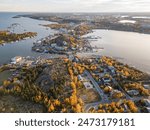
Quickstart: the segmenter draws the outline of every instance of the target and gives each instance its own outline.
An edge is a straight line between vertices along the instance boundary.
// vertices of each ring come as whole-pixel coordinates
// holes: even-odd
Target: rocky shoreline
[[[49,25],[44,25],[44,26],[57,29],[58,31],[58,33],[53,36],[48,36],[39,40],[35,41],[33,44],[32,50],[38,52],[42,53],[61,54],[66,54],[71,53],[92,51],[92,48],[90,44],[87,39],[81,37],[84,35],[90,32],[91,32],[91,28],[87,25],[85,24],[81,24],[74,26],[73,24],[72,26],[68,25],[68,28],[63,29],[62,24],[51,24]],[[67,24],[64,25],[67,26]]]
[[[55,14],[46,14],[48,15],[40,14],[22,15],[17,16],[20,17],[27,17],[40,20],[44,20],[49,21],[56,22],[63,25],[63,24],[70,23],[79,24],[83,22],[84,23],[88,23],[94,29],[102,29],[113,30],[122,31],[135,32],[147,34],[150,34],[150,26],[149,28],[150,20],[148,19],[139,19],[133,16],[135,15],[131,14],[126,17],[123,17],[124,14],[120,15],[122,14],[114,15],[116,14],[87,14],[81,13],[80,15],[70,14],[71,15],[66,14],[62,14],[62,17],[61,14],[58,15],[54,13]],[[134,23],[120,23],[121,20],[133,20],[136,22]]]
[[[98,55],[91,55],[87,57],[83,57],[83,55],[77,55],[78,52],[92,52],[93,50],[87,38],[83,38],[82,36],[91,32],[94,26],[99,26],[99,22],[94,23],[86,20],[79,16],[66,18],[67,17],[49,16],[39,16],[28,15],[24,16],[42,20],[54,21],[59,23],[48,25],[42,25],[59,31],[57,34],[47,36],[34,42],[32,49],[33,51],[41,53],[59,54],[58,58],[50,57],[50,55],[36,58],[32,57],[22,57],[18,56],[11,59],[13,61],[9,64],[3,65],[0,68],[0,72],[11,71],[11,75],[7,76],[5,80],[1,81],[0,92],[1,103],[5,105],[0,107],[0,112],[26,112],[25,106],[17,107],[21,109],[15,108],[15,104],[8,104],[14,101],[14,97],[17,97],[19,101],[35,106],[35,111],[31,106],[29,112],[39,112],[62,113],[80,113],[84,112],[103,113],[124,113],[131,112],[135,113],[140,112],[147,112],[147,106],[144,100],[149,100],[150,92],[150,75],[147,74],[127,65],[123,64],[112,58]],[[93,37],[91,39],[95,40],[99,37]],[[65,56],[61,55],[65,53]],[[8,101],[4,99],[10,99]]]
[[[12,33],[8,31],[0,31],[0,45],[4,45],[6,43],[16,42],[22,40],[29,38],[35,37],[37,34],[36,32],[27,32],[20,34]]]

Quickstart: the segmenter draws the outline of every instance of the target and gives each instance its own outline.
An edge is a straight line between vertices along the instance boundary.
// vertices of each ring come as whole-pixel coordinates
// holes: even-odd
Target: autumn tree
[[[51,103],[48,109],[48,112],[53,112],[55,109],[53,104]]]

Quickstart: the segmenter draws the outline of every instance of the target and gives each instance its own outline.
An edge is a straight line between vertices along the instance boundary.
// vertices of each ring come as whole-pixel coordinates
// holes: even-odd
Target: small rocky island
[[[5,43],[9,43],[19,41],[27,38],[31,38],[37,35],[37,33],[35,32],[27,32],[18,34],[9,32],[10,31],[0,31],[0,45],[4,45]]]
[[[66,29],[70,27],[70,25],[66,23],[67,24],[63,23],[65,24],[50,24],[44,25],[42,26],[48,27],[52,29],[60,30],[58,29],[62,28],[66,28]]]

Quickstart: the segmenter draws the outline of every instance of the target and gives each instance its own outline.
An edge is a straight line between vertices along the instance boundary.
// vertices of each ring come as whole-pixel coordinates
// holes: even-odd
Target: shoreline
[[[120,24],[122,23],[119,24],[119,22],[117,23],[118,22],[113,23],[113,22],[111,23],[110,21],[109,26],[108,28],[107,24],[108,26],[107,20],[106,18],[106,24],[104,20],[99,27],[99,25],[95,25],[98,23],[95,24],[93,21],[93,29],[103,29],[110,30],[119,31],[132,32],[136,32],[142,34],[150,34],[150,30],[149,32],[150,29],[146,30],[147,29],[141,26],[140,28],[136,28],[134,24],[122,24],[124,23]],[[15,17],[27,17],[33,19],[39,20],[43,20],[51,22],[56,22],[62,24],[64,24],[68,22],[69,23],[69,21],[68,21],[64,18],[62,18],[62,20],[57,19],[57,17],[56,15],[56,19],[50,19],[52,18],[48,19],[47,16],[45,19],[44,16],[36,16],[36,14],[27,15],[29,14],[26,15],[18,15]],[[77,19],[78,20],[74,20],[75,23],[80,23],[81,21]],[[131,19],[132,21],[132,16],[131,18],[129,17],[130,18],[129,21]],[[142,19],[138,19],[136,20],[140,20]],[[84,21],[87,22],[87,20]],[[101,26],[103,27],[100,27]]]
[[[1,31],[0,29],[0,45],[2,45],[2,46],[6,44],[10,44],[16,42],[18,42],[22,40],[26,40],[30,38],[32,38],[38,35],[37,34],[36,32],[32,32],[18,33],[12,33],[8,31]]]
[[[63,104],[62,108],[69,105],[73,106],[73,104],[69,104],[64,99],[71,98],[73,94],[76,99],[78,94],[80,101],[76,100],[80,103],[81,107],[80,112],[91,112],[88,110],[92,107],[92,103],[96,104],[95,110],[97,110],[98,105],[109,104],[110,106],[112,102],[118,103],[122,103],[125,99],[127,101],[131,101],[134,103],[143,99],[143,96],[146,100],[148,98],[149,92],[148,90],[144,88],[144,85],[150,83],[149,79],[150,75],[148,75],[136,69],[123,64],[109,57],[102,56],[90,57],[86,58],[75,56],[72,60],[64,57],[56,59],[30,58],[22,58],[25,62],[20,61],[19,60],[17,64],[13,64],[0,69],[2,72],[6,72],[7,69],[12,71],[14,73],[10,77],[3,82],[3,86],[0,90],[1,93],[3,93],[2,96],[4,95],[9,96],[7,95],[19,96],[20,99],[24,99],[32,103],[35,102],[42,105],[45,108],[46,112],[58,112],[56,113],[62,112],[63,109],[59,109],[60,105],[59,106],[55,105],[56,110],[49,108],[49,104],[48,100],[53,101],[49,103],[52,103],[56,100]],[[53,76],[50,76],[54,74],[58,79],[53,81],[58,86],[59,90],[64,90],[65,94],[64,95],[58,91],[56,91],[57,95],[61,94],[62,98],[58,95],[55,99],[54,96],[49,95],[49,89],[45,89],[52,83]],[[128,93],[133,91],[129,89],[125,90],[125,88],[132,85],[133,89],[137,87],[137,91],[139,91],[138,95],[135,96]],[[89,96],[90,93],[93,93],[97,96],[87,102],[81,97],[84,95]],[[70,107],[65,111],[70,112],[76,112],[76,109],[72,109],[72,107]],[[28,82],[27,90],[22,86],[27,85],[26,79]],[[90,89],[86,88],[86,84],[90,84]],[[65,86],[65,81],[70,86]],[[141,111],[141,107],[135,106]],[[81,79],[86,78],[86,82]],[[112,90],[107,90],[108,86]],[[88,93],[82,93],[83,90]],[[34,95],[30,92],[35,92],[35,95]],[[63,83],[61,85],[58,80]],[[107,79],[109,83],[105,83]],[[110,94],[111,91],[114,95]],[[80,91],[76,93],[74,91]],[[23,70],[21,69],[23,66]],[[78,73],[75,71],[79,71]],[[41,93],[39,96],[39,92]],[[86,91],[89,90],[89,92]],[[24,111],[24,109],[21,110]]]
[[[132,29],[132,31],[126,30],[122,30],[122,28],[120,29],[118,28],[117,30],[117,28],[113,30],[114,29],[100,28],[92,28],[92,32],[94,30],[100,29],[104,30],[108,30],[109,32],[109,30],[118,31],[122,31],[134,33],[145,34],[149,34],[149,33],[133,31]],[[44,20],[52,22],[49,20],[47,20],[43,18],[44,19],[42,19],[38,17],[36,18],[32,17],[32,13],[31,15],[19,15],[12,17],[14,18],[27,17],[33,19],[40,20]],[[135,68],[139,69],[139,67],[135,67],[133,64],[128,62],[127,60],[122,59],[120,60],[118,61],[120,61],[124,63],[125,64],[129,64],[131,67],[131,65]],[[61,56],[63,54],[67,55],[69,54],[61,52],[59,53],[60,52],[55,52],[54,54],[56,54],[57,56],[57,54]],[[54,22],[58,22],[58,25],[60,22],[60,25],[64,23],[63,22],[61,23],[60,21],[56,21]],[[81,53],[83,52],[81,52],[77,52],[82,54],[83,54],[83,55],[87,53],[85,52]],[[93,55],[94,53],[95,52],[91,52],[91,54],[90,53],[90,51],[88,54]],[[148,72],[144,71],[144,73],[146,73],[150,74],[150,72]],[[50,26],[44,25],[41,26],[49,27]],[[45,53],[42,53],[41,56],[44,56]],[[89,32],[87,33],[84,35],[89,34]],[[118,60],[118,59],[114,57],[113,58]],[[142,72],[143,70],[144,69],[140,69]],[[57,27],[56,31],[58,29]],[[91,44],[91,42],[88,43]],[[53,55],[53,51],[52,53]],[[110,57],[112,57],[111,55]],[[55,30],[55,27],[54,28]]]
[[[139,32],[127,31],[127,32],[139,33]],[[129,64],[129,62],[126,62],[126,61],[125,62],[123,61],[123,63]],[[17,17],[18,19],[19,17],[24,17],[24,16],[22,16],[21,15]],[[114,30],[114,31],[122,31],[122,30]],[[55,54],[59,54],[58,52],[55,52]],[[66,53],[62,53],[60,52],[60,54],[66,54]],[[38,20],[44,20],[44,19],[38,19]],[[145,33],[140,33],[140,34],[145,34]],[[148,73],[145,70],[144,72]],[[143,69],[140,69],[141,70],[143,71]],[[35,19],[35,18],[32,18],[32,19]],[[52,54],[54,53],[53,51]],[[30,16],[29,18],[31,18]],[[44,26],[46,26],[45,24]],[[43,53],[42,55],[44,55]],[[104,29],[104,30],[106,30]],[[132,65],[132,66],[134,66]],[[25,17],[26,17],[26,16]],[[48,21],[49,21],[49,20]],[[93,30],[93,29],[92,29]],[[95,29],[94,29],[95,30]],[[109,31],[109,30],[108,30]],[[87,34],[88,34],[88,33]],[[138,68],[139,69],[139,68]],[[150,72],[149,73],[150,73]]]
[[[131,112],[135,113],[140,112],[142,113],[145,106],[140,104],[141,101],[147,100],[150,95],[150,75],[136,68],[122,62],[113,57],[100,55],[96,55],[94,52],[94,46],[93,48],[87,36],[84,40],[83,36],[93,30],[89,24],[78,23],[78,24],[73,25],[68,29],[60,31],[56,34],[45,37],[34,42],[32,48],[35,52],[39,51],[40,56],[37,57],[29,56],[28,57],[16,56],[12,58],[10,63],[0,66],[0,76],[4,74],[6,75],[4,80],[0,81],[0,90],[2,102],[8,104],[7,107],[3,106],[0,112],[10,111],[8,108],[13,108],[11,111],[15,112],[17,111],[14,107],[14,105],[8,102],[14,102],[13,97],[9,100],[5,100],[11,95],[25,100],[21,102],[25,105],[25,101],[38,104],[42,106],[38,111],[43,111],[51,113],[67,113],[78,112],[82,113],[87,112],[104,112],[109,113],[120,112],[124,113]],[[101,37],[93,36],[90,37],[93,40],[101,39]],[[53,23],[53,28],[60,30],[60,26],[56,26]],[[24,107],[18,107],[21,112],[25,112]],[[65,53],[67,55],[60,55],[60,52],[64,54]],[[36,112],[37,105],[33,111]],[[11,74],[8,73],[7,70],[13,73]],[[50,53],[54,54],[55,51],[56,57]],[[86,55],[88,51],[90,55]],[[20,102],[15,102],[17,105]],[[107,107],[110,109],[105,109]]]

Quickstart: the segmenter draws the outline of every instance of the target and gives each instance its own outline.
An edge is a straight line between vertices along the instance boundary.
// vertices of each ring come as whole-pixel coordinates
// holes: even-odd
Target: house
[[[65,41],[63,41],[63,45],[66,46],[69,44]]]
[[[75,47],[71,47],[71,50],[75,51],[77,49]]]
[[[105,86],[111,86],[111,84],[109,83],[104,83]]]
[[[93,62],[93,59],[88,59],[88,62],[91,63]]]
[[[93,86],[90,82],[83,82],[83,86],[84,85],[86,89],[90,89],[94,87]]]
[[[107,77],[103,78],[102,77],[102,81],[105,83],[110,83],[111,81],[111,79]]]
[[[56,43],[52,43],[51,46],[52,47],[58,46],[57,45]]]
[[[62,51],[66,49],[63,49],[65,48],[58,46],[53,47],[58,51]]]
[[[74,57],[73,62],[79,62],[79,59],[76,57]]]
[[[15,56],[17,57],[11,58],[11,63],[14,64],[15,64],[21,61],[22,59],[23,58],[19,56]]]
[[[147,107],[150,107],[150,100],[148,99],[143,99],[144,102]]]
[[[145,84],[143,85],[145,89],[150,89],[150,84]]]
[[[146,112],[150,113],[150,107],[146,107],[145,110],[146,108]]]
[[[132,96],[136,96],[139,95],[139,91],[135,90],[131,90],[127,91],[128,94]]]
[[[83,77],[80,75],[76,76],[78,77],[78,80],[83,81]]]
[[[111,91],[111,94],[110,94],[112,98],[120,98],[124,96],[122,92],[118,90],[114,89],[115,90]]]
[[[108,68],[112,75],[113,73],[113,75],[116,74],[115,68],[112,66],[108,66]]]
[[[69,56],[69,60],[71,60],[71,62],[74,58],[74,55],[70,54]]]
[[[64,28],[60,28],[59,31],[61,33],[66,33],[67,35],[68,31],[68,30]]]

